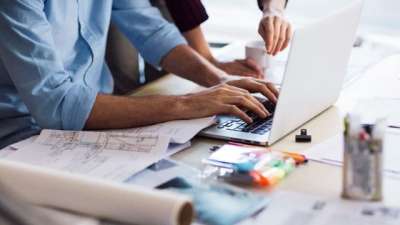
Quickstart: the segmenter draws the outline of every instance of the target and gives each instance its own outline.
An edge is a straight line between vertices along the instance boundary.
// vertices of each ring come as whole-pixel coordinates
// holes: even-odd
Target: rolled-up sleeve
[[[162,16],[158,9],[153,7],[148,0],[114,0],[113,4],[112,21],[136,47],[147,62],[157,67],[159,66],[163,57],[178,45],[187,44],[176,26],[166,21]]]
[[[43,0],[2,0],[0,7],[0,58],[7,69],[8,75],[14,84],[21,98],[27,107],[32,116],[41,128],[54,129],[79,130],[83,128],[90,113],[98,92],[90,88],[83,81],[77,80],[65,71],[63,64],[57,54],[55,44],[52,35],[51,27],[48,22],[44,13],[44,9]]]

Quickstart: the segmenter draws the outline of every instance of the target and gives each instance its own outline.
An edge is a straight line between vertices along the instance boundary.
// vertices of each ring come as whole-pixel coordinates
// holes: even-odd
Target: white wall
[[[203,0],[211,19],[203,26],[209,41],[225,41],[246,40],[253,39],[258,37],[257,28],[261,14],[257,7],[256,0]],[[377,32],[386,32],[400,36],[400,0],[365,0],[365,5],[361,23],[361,29]],[[310,19],[325,15],[334,10],[349,2],[349,0],[289,0],[287,15],[294,24],[301,24]]]

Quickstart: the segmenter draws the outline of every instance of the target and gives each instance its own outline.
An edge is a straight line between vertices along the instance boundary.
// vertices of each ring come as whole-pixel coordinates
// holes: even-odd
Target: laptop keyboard
[[[263,100],[265,101],[261,101],[261,102],[271,114],[271,115],[266,118],[263,119],[259,117],[254,113],[252,112],[248,112],[248,115],[253,119],[253,123],[249,124],[240,119],[234,119],[226,121],[222,123],[217,126],[218,129],[224,129],[232,131],[243,132],[252,133],[262,135],[266,133],[271,130],[272,124],[273,115],[275,110],[275,105],[269,101],[267,100]]]

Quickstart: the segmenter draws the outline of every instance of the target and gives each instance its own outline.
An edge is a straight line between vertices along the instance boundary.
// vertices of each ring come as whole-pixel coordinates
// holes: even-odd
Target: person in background
[[[258,78],[264,78],[263,71],[250,59],[239,59],[228,62],[219,62],[212,54],[203,32],[201,26],[209,17],[204,6],[200,0],[151,0],[152,4],[159,8],[165,18],[175,24],[191,47],[215,66],[229,74],[241,76],[248,76]],[[115,85],[114,93],[122,95],[130,92],[144,83],[154,80],[166,74],[165,71],[159,71],[150,65],[143,66],[143,74],[139,74],[140,70],[138,55],[136,50],[118,29],[113,25],[111,25],[109,36],[107,51],[107,61],[114,77]],[[291,28],[290,23],[284,18],[284,12],[287,2],[286,0],[258,0],[258,7],[263,11],[263,15],[259,25],[259,32],[261,36],[265,41],[269,54],[275,55],[286,48],[291,38]],[[142,76],[143,79],[138,78]]]
[[[250,59],[240,59],[230,62],[219,62],[212,54],[200,25],[208,19],[208,15],[204,6],[200,0],[164,0],[170,15],[177,26],[191,47],[212,63],[229,74],[244,76],[250,76],[258,78],[263,78],[264,76],[263,71]],[[263,16],[259,24],[259,33],[265,42],[267,52],[272,55],[275,55],[286,48],[291,38],[292,31],[290,23],[284,18],[284,12],[287,2],[286,0],[258,0],[258,6],[263,12]]]

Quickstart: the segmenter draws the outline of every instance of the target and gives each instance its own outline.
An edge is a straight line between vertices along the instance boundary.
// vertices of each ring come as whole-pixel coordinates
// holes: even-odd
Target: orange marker
[[[296,164],[303,164],[308,162],[308,160],[305,155],[297,153],[289,152],[284,152],[282,153],[292,158],[296,161]]]

